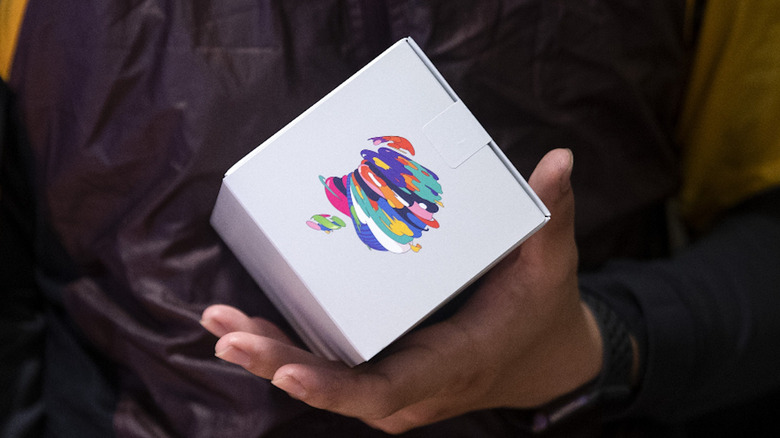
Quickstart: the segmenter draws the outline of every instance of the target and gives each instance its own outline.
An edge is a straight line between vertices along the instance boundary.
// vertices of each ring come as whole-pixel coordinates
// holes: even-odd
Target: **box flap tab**
[[[424,133],[439,153],[451,168],[457,168],[479,150],[492,141],[489,135],[461,100],[457,100],[429,122],[423,128]]]

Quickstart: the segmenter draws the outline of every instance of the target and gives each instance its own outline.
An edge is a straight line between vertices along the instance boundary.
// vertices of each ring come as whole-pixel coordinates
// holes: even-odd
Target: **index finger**
[[[405,338],[385,356],[377,360],[353,368],[343,367],[321,366],[317,364],[290,364],[280,367],[273,376],[272,383],[294,397],[312,406],[349,416],[367,419],[378,419],[385,418],[402,409],[441,392],[458,372],[462,372],[457,360],[441,347],[457,343],[455,332],[446,321],[411,334]]]

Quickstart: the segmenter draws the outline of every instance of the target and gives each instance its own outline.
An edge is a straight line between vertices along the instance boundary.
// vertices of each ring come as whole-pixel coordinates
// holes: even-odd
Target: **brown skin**
[[[581,302],[577,282],[577,251],[574,239],[574,199],[570,184],[573,156],[569,150],[558,149],[550,152],[542,159],[529,179],[530,184],[552,213],[551,221],[487,274],[470,300],[450,319],[413,332],[396,342],[382,358],[353,368],[315,356],[292,343],[280,330],[267,321],[248,317],[236,309],[221,305],[212,306],[203,311],[202,324],[220,339],[214,348],[218,357],[243,367],[312,406],[358,418],[372,426],[391,433],[397,433],[474,410],[499,407],[529,408],[540,405],[574,389],[595,377],[600,372],[602,361],[602,343],[597,324],[587,307]]]

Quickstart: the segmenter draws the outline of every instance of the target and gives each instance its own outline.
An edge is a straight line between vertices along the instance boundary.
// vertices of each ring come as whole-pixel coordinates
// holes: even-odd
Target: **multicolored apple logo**
[[[415,240],[421,237],[423,232],[440,226],[433,215],[442,207],[442,190],[436,174],[405,155],[415,156],[415,150],[409,141],[402,137],[395,136],[371,137],[374,146],[385,145],[376,151],[365,149],[361,152],[362,160],[355,171],[340,177],[320,177],[329,201],[334,208],[350,217],[359,238],[371,249],[396,253],[417,252],[422,248]],[[307,223],[311,228],[329,232],[342,227],[346,224],[339,217],[322,214],[313,216]]]

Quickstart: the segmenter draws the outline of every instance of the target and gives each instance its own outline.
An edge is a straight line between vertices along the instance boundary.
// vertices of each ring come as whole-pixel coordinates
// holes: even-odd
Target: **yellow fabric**
[[[679,139],[684,151],[682,192],[680,197],[682,212],[693,227],[702,227],[717,214],[756,193],[780,182],[780,0],[709,0],[706,7],[689,86],[680,121]]]
[[[0,0],[0,76],[3,80],[8,81],[15,51],[19,31],[27,4],[27,0]]]

